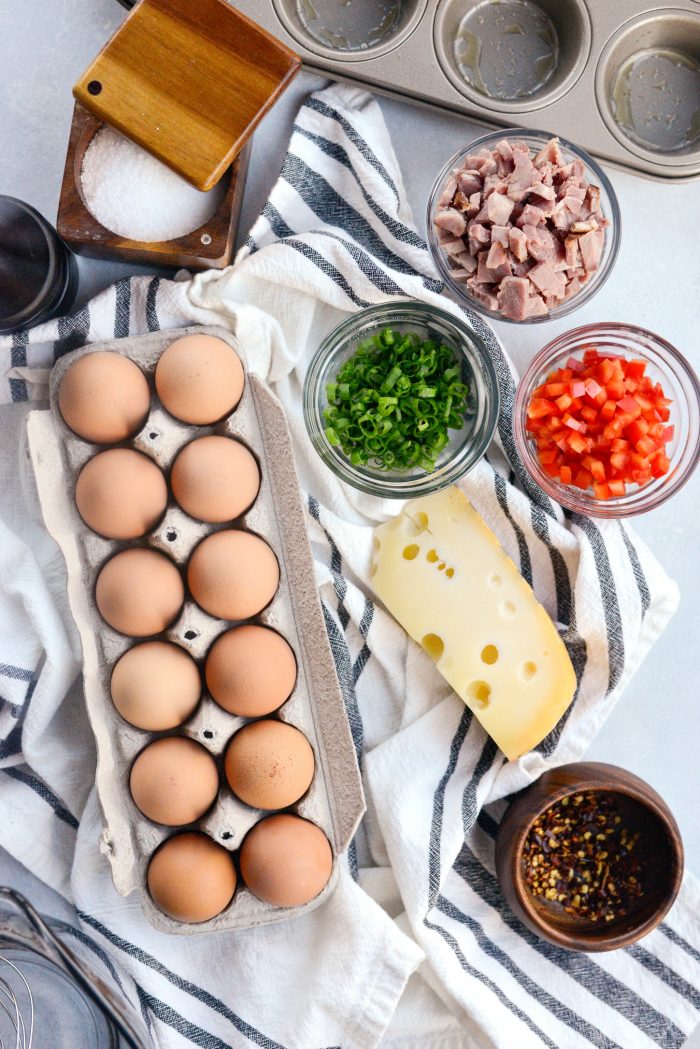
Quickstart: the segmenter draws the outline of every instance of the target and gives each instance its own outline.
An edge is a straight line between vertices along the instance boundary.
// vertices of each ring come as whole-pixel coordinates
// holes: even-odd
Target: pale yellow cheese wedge
[[[551,619],[488,527],[460,490],[453,487],[409,503],[400,515],[375,529],[372,584],[378,597],[414,640],[423,646],[446,679],[511,761],[530,750],[548,735],[571,703],[577,683],[569,655]]]

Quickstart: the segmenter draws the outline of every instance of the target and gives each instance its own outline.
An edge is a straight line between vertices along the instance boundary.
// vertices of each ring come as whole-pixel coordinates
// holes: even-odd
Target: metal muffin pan
[[[296,688],[276,716],[300,729],[312,745],[317,768],[309,790],[291,810],[319,825],[331,843],[335,862],[330,880],[319,896],[302,907],[278,908],[258,900],[240,881],[229,908],[209,921],[189,925],[170,918],[156,907],[145,884],[148,861],[160,842],[184,829],[199,829],[234,853],[249,829],[266,815],[235,798],[220,767],[227,742],[247,720],[227,713],[204,691],[193,716],[181,728],[165,733],[144,732],[124,722],[110,700],[111,669],[125,650],[145,639],[130,639],[112,629],[101,617],[94,602],[95,580],[103,564],[120,548],[146,546],[167,553],[183,571],[195,544],[217,528],[191,519],[170,498],[165,516],[148,536],[129,542],[110,541],[93,533],[80,518],[73,499],[77,475],[86,461],[105,448],[79,439],[64,423],[57,406],[58,387],[67,369],[82,356],[102,349],[123,354],[143,368],[153,392],[153,370],[163,350],[179,336],[199,331],[218,336],[234,348],[245,365],[245,354],[224,329],[194,327],[95,344],[66,356],[53,368],[50,386],[51,410],[31,412],[28,423],[29,444],[46,526],[62,550],[68,570],[68,597],[82,641],[86,705],[98,748],[96,784],[105,822],[100,847],[109,859],[116,888],[123,896],[139,889],[146,916],[155,927],[167,932],[188,933],[251,926],[284,919],[315,907],[331,893],[338,877],[338,856],[347,848],[365,807],[354,750],[320,606],[287,423],[280,403],[262,381],[246,372],[243,397],[233,413],[213,428],[182,424],[163,410],[153,393],[150,415],[141,431],[125,444],[149,455],[166,474],[178,451],[192,439],[213,432],[238,438],[257,456],[261,471],[261,486],[256,502],[241,519],[221,526],[247,529],[265,538],[280,562],[280,586],[270,605],[252,620],[276,629],[291,644],[298,664]],[[220,788],[214,807],[188,828],[166,828],[143,817],[132,801],[128,783],[132,761],[149,741],[165,735],[183,735],[198,741],[214,755],[220,770]],[[158,638],[175,642],[194,657],[200,668],[213,641],[233,624],[209,616],[187,595],[180,617]]]
[[[501,126],[519,125],[561,135],[611,164],[659,179],[689,180],[700,177],[700,75],[675,74],[661,110],[650,113],[650,121],[689,122],[688,143],[666,135],[648,146],[616,122],[614,91],[620,69],[633,56],[659,52],[670,62],[678,51],[688,73],[700,68],[700,0],[639,5],[638,0],[619,0],[614,5],[602,0],[504,0],[507,6],[536,9],[555,27],[558,45],[553,67],[532,92],[507,98],[487,96],[462,75],[454,45],[466,18],[478,19],[486,6],[493,7],[494,0],[355,0],[349,6],[346,0],[229,0],[236,7],[297,51],[308,69],[395,96]],[[348,19],[351,10],[355,25],[373,26],[382,12],[388,12],[380,40],[375,29],[365,47],[333,30],[332,17]],[[631,82],[632,90],[646,91],[641,67]],[[519,38],[513,62],[524,60]]]

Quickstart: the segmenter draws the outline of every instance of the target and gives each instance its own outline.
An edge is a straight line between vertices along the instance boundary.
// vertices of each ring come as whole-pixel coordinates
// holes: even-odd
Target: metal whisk
[[[11,889],[0,886],[0,1049],[113,1049],[152,1049],[153,1041],[139,1017],[113,983],[98,975],[67,946],[65,935],[73,931],[62,923],[48,924],[23,896]],[[2,910],[3,903],[12,905],[12,911]]]
[[[14,1049],[32,1049],[34,1029],[34,1003],[30,985],[18,967],[4,955],[0,954],[0,1007],[9,1019],[11,1025],[14,1032]],[[28,1014],[23,1008],[23,1004],[17,996],[13,985],[17,977],[20,981],[26,994],[28,1005]],[[5,1040],[0,1028],[0,1049],[12,1049],[12,1043]]]

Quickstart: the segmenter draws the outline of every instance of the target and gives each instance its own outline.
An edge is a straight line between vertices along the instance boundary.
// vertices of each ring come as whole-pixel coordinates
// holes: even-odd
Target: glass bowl
[[[410,498],[436,491],[454,482],[468,471],[485,453],[497,426],[499,407],[498,380],[485,340],[462,320],[439,308],[416,300],[396,299],[362,310],[346,319],[326,336],[311,362],[305,380],[303,399],[304,418],[311,441],[325,464],[342,480],[364,492],[384,498]],[[352,464],[339,447],[330,444],[325,432],[324,410],[328,405],[326,385],[334,381],[342,363],[354,353],[359,342],[378,333],[387,326],[402,333],[417,332],[423,339],[434,338],[451,348],[462,370],[462,380],[468,385],[469,393],[464,428],[449,431],[450,440],[438,457],[434,470],[429,472],[417,466],[393,471]]]
[[[593,158],[581,148],[566,140],[550,133],[519,128],[508,128],[499,130],[477,138],[461,149],[447,162],[438,176],[429,197],[426,222],[428,243],[434,261],[442,277],[457,299],[481,314],[491,319],[513,324],[533,324],[560,319],[589,301],[604,284],[611,272],[618,254],[621,234],[621,215],[615,191],[606,175]],[[554,307],[545,315],[515,320],[489,308],[469,293],[465,286],[454,280],[447,254],[440,244],[434,221],[442,192],[454,169],[461,167],[465,157],[485,147],[492,148],[504,138],[525,141],[534,153],[538,152],[553,138],[557,138],[564,157],[568,155],[583,162],[587,181],[599,187],[602,213],[611,222],[606,231],[602,258],[598,269],[578,293]]]
[[[692,474],[700,459],[700,383],[693,369],[680,352],[658,335],[636,326],[616,323],[605,323],[582,326],[560,335],[543,348],[530,364],[517,389],[514,416],[514,434],[517,451],[528,472],[549,496],[570,510],[593,517],[614,519],[641,514],[658,507],[683,486]],[[641,485],[628,485],[625,495],[598,501],[591,492],[567,485],[545,473],[539,462],[535,441],[526,430],[527,408],[532,393],[550,372],[564,366],[570,357],[579,357],[585,349],[593,347],[599,352],[647,361],[647,373],[654,382],[660,382],[666,395],[671,401],[669,424],[674,425],[674,437],[665,447],[671,464],[668,473]]]

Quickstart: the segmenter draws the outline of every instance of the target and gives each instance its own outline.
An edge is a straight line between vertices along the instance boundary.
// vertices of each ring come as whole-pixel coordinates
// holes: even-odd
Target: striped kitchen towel
[[[82,927],[104,958],[117,967],[162,1049],[243,1047],[381,1049],[679,1049],[700,1019],[700,899],[696,882],[688,876],[680,899],[659,930],[631,949],[595,956],[567,953],[538,941],[506,909],[494,877],[493,840],[508,795],[553,765],[580,757],[674,610],[678,593],[653,556],[627,526],[566,514],[531,482],[515,455],[511,428],[515,375],[503,348],[484,321],[445,299],[425,245],[413,226],[400,173],[378,105],[365,93],[337,85],[312,96],[301,107],[281,174],[234,267],[181,283],[143,277],[122,281],[71,317],[0,342],[6,361],[5,400],[31,400],[45,393],[46,371],[56,357],[83,343],[192,323],[229,325],[250,369],[267,378],[286,407],[304,491],[319,591],[368,798],[368,813],[347,855],[339,888],[327,904],[301,919],[240,933],[184,938],[165,937],[144,924],[137,899],[118,898],[96,844],[100,820],[80,713],[64,695],[75,634],[65,612],[63,581],[55,555],[23,553],[27,576],[8,588],[3,565],[0,663],[13,699],[4,713],[0,801],[13,818],[0,821],[0,843],[76,903]],[[431,661],[372,598],[368,567],[372,527],[397,508],[345,487],[321,464],[306,436],[300,408],[304,372],[314,346],[349,311],[406,294],[466,316],[486,341],[498,371],[502,402],[497,441],[461,485],[557,622],[575,667],[579,692],[570,713],[541,747],[509,764],[436,671]],[[61,614],[61,629],[39,631],[49,592]],[[37,538],[22,531],[7,556],[15,561]],[[22,487],[29,517],[37,515],[30,484]],[[28,613],[13,626],[13,612],[22,602]]]

